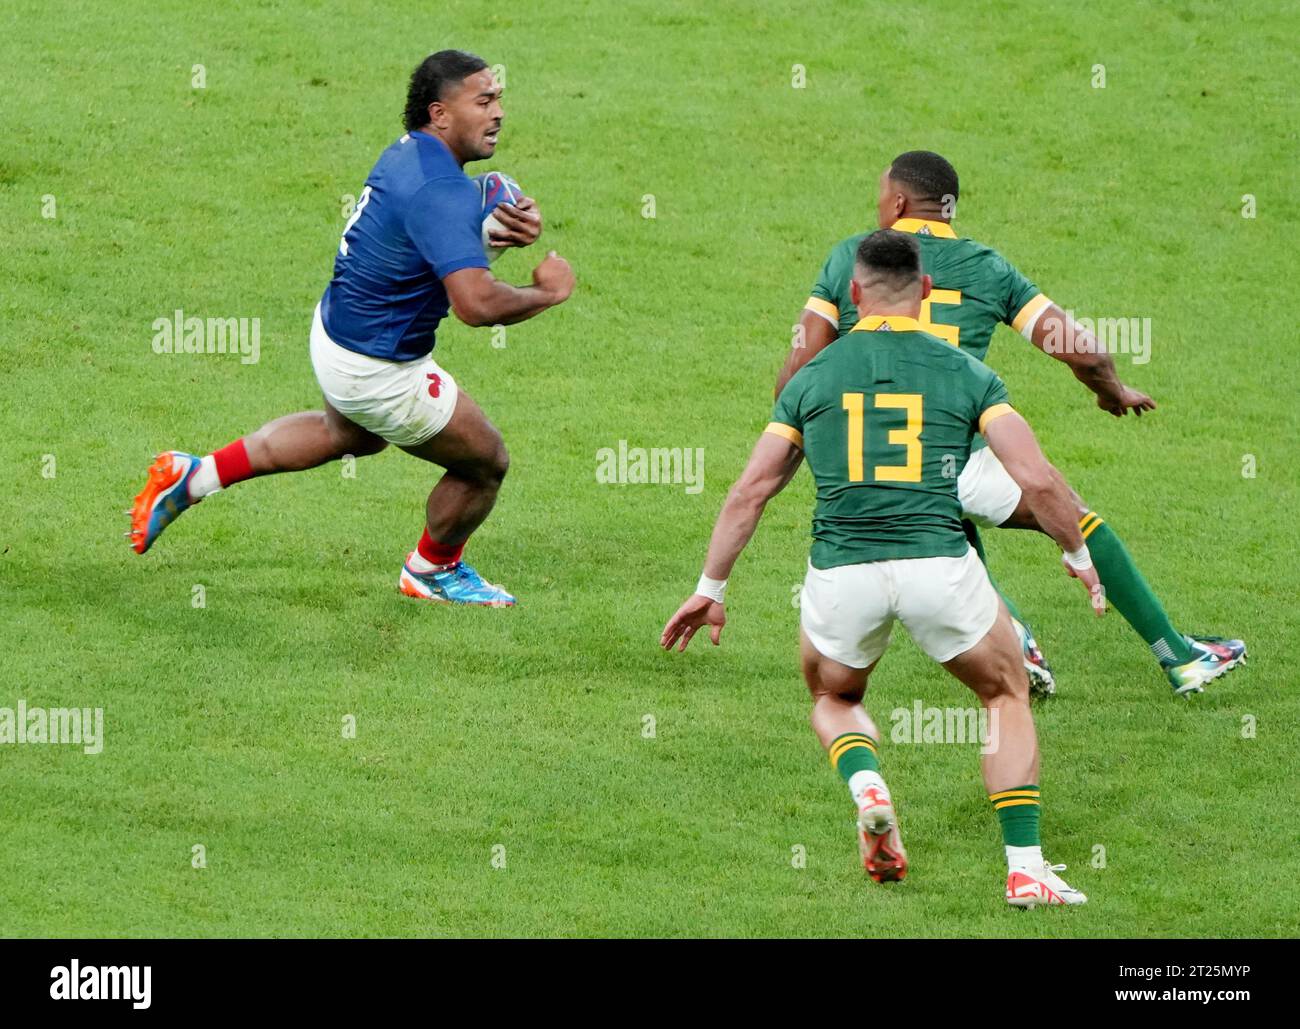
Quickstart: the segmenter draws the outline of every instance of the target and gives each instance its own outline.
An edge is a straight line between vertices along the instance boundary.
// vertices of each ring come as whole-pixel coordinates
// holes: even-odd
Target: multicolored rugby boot
[[[1024,909],[1032,909],[1038,906],[1068,906],[1085,904],[1087,900],[1086,895],[1069,886],[1057,873],[1066,869],[1065,864],[1053,865],[1045,862],[1039,869],[1015,870],[1009,873],[1006,886],[1006,902],[1013,906]]]
[[[908,862],[898,829],[896,815],[888,792],[870,785],[860,801],[857,824],[860,855],[867,874],[876,882],[901,881],[907,873]]]
[[[188,485],[200,466],[201,458],[184,452],[168,451],[156,456],[149,470],[146,486],[135,498],[129,514],[131,518],[131,529],[126,535],[136,553],[144,554],[167,526],[194,503],[189,497]]]
[[[1024,666],[1028,675],[1031,695],[1050,696],[1055,693],[1055,682],[1053,674],[1029,629],[1013,616],[1011,620],[1020,641]]]
[[[1184,636],[1185,641],[1199,654],[1194,660],[1180,665],[1165,664],[1164,668],[1176,696],[1184,696],[1203,692],[1204,686],[1246,661],[1248,655],[1244,641],[1217,637]]]
[[[399,578],[399,590],[404,594],[415,598],[439,602],[498,607],[515,606],[516,598],[500,587],[485,581],[473,568],[462,561],[444,570],[425,573],[416,572],[409,566],[413,551],[407,558]]]

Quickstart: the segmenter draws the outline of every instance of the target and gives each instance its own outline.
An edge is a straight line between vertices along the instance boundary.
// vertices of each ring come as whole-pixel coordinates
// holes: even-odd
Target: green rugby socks
[[[854,732],[840,735],[833,741],[828,749],[831,762],[847,784],[857,772],[864,771],[879,773],[876,742],[866,734]]]
[[[888,797],[888,790],[879,772],[876,741],[863,732],[849,732],[836,737],[827,749],[832,764],[847,784],[854,803],[861,807],[869,790],[874,789]]]
[[[989,794],[989,800],[993,805],[1000,822],[1009,869],[1036,869],[1044,863],[1041,851],[1040,824],[1040,791],[1037,785],[1031,784]]]
[[[1181,664],[1194,660],[1197,656],[1181,634],[1175,629],[1162,605],[1141,574],[1118,536],[1095,512],[1090,511],[1080,519],[1080,528],[1105,591],[1106,599],[1143,639],[1162,664]]]

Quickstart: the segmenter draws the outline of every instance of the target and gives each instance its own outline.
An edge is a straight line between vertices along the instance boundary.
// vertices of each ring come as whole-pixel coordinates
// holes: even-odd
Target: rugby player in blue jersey
[[[131,510],[132,548],[142,555],[177,516],[207,496],[246,478],[311,468],[343,457],[376,454],[390,443],[445,470],[428,497],[425,530],[399,575],[401,592],[422,599],[500,607],[516,603],[511,593],[486,581],[461,558],[466,541],[491,511],[509,463],[502,435],[452,376],[431,358],[437,327],[449,310],[471,327],[520,322],[566,300],[575,285],[570,265],[552,250],[534,270],[531,285],[516,288],[493,277],[482,245],[482,195],[462,166],[493,156],[503,118],[499,86],[481,57],[448,49],[424,59],[411,77],[404,117],[406,133],[384,151],[369,176],[340,242],[332,279],[316,309],[310,337],[311,358],[324,398],[324,409],[283,416],[205,457],[174,450],[158,455]],[[534,201],[526,197],[517,205],[502,204],[493,211],[504,229],[492,235],[492,246],[528,246],[541,235],[541,217]]]

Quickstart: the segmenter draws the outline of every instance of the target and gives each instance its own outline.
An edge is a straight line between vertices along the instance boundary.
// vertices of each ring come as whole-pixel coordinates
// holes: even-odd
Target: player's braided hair
[[[459,50],[449,49],[434,53],[424,59],[411,76],[403,119],[407,132],[420,129],[429,124],[428,106],[442,98],[444,88],[488,67],[483,59],[474,54]]]
[[[948,161],[937,153],[919,150],[906,152],[895,158],[889,170],[889,178],[910,188],[918,201],[942,204],[948,196],[955,202],[959,195],[959,182],[956,170]]]

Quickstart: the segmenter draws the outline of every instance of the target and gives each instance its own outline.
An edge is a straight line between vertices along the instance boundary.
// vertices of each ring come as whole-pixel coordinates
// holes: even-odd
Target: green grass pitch
[[[17,0],[0,16],[3,254],[0,342],[0,705],[103,707],[106,739],[98,756],[74,746],[0,745],[0,929],[7,935],[1283,936],[1300,933],[1295,809],[1297,757],[1295,552],[1298,220],[1295,174],[1300,12],[1287,3],[857,4],[546,3],[542,5],[243,3],[208,9],[170,2],[56,7]],[[763,424],[797,313],[831,243],[873,222],[878,171],[901,149],[940,150],[963,175],[958,229],[999,248],[1055,299],[1082,315],[1151,318],[1152,358],[1120,373],[1161,405],[1142,421],[1104,416],[1066,370],[1003,328],[989,354],[1057,466],[1123,537],[1181,629],[1245,637],[1252,662],[1189,702],[1176,701],[1145,648],[1115,612],[1098,624],[1043,536],[986,532],[992,570],[1029,616],[1061,682],[1058,698],[1035,706],[1043,752],[1045,849],[1091,897],[1083,910],[1016,913],[1003,904],[1001,845],[970,745],[883,745],[913,868],[905,883],[881,888],[861,876],[846,794],[808,728],[791,590],[802,577],[812,499],[806,472],[772,505],[734,576],[724,646],[668,656],[654,646],[663,623],[694,585],[714,515]],[[489,332],[446,322],[437,354],[503,430],[514,461],[497,509],[471,545],[471,560],[522,598],[515,611],[446,610],[402,599],[394,588],[436,470],[397,453],[241,485],[184,516],[144,559],[126,548],[123,513],[158,449],[212,450],[274,416],[318,404],[306,346],[311,310],[330,275],[346,203],[399,128],[407,75],[424,54],[450,45],[506,66],[506,124],[495,160],[540,200],[548,245],[573,261],[580,285],[569,303],[492,341]],[[152,321],[174,313],[260,319],[261,359],[154,354]],[[881,723],[897,708],[972,703],[899,632],[867,700]],[[705,449],[705,489],[596,482],[597,450],[627,445]],[[539,253],[508,253],[496,273],[524,282]]]

